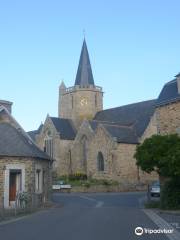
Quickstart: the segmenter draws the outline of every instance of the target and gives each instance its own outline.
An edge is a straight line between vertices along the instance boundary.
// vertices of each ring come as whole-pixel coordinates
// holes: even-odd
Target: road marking
[[[99,203],[98,201],[95,207],[95,208],[99,208],[103,206],[102,205],[105,203],[101,201],[99,201]]]
[[[78,197],[82,198],[86,200],[93,201],[98,201],[94,199],[89,197],[84,196],[80,196]]]
[[[82,196],[79,196],[79,197],[90,201],[97,202],[95,206],[95,208],[99,208],[103,206],[104,202],[100,201],[97,201],[96,199],[84,196],[80,195]]]
[[[179,240],[180,238],[180,232],[179,232],[175,229],[168,223],[153,211],[148,209],[142,209],[142,210],[156,225],[161,229],[173,229],[173,233],[171,234],[166,234],[167,237],[171,240]]]

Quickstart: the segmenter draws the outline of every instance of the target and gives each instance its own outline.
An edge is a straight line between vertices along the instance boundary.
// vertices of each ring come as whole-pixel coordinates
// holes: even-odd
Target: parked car
[[[66,183],[62,180],[58,181],[56,181],[52,186],[52,187],[54,190],[58,190],[62,187],[61,186],[65,184]]]
[[[67,190],[69,193],[71,189],[71,185],[70,184],[66,184],[65,181],[61,180],[59,181],[58,181],[54,184],[52,185],[52,189],[56,191],[58,190],[62,191],[60,190]]]
[[[156,181],[152,183],[150,187],[150,194],[153,198],[155,196],[160,197],[160,182],[158,181]]]

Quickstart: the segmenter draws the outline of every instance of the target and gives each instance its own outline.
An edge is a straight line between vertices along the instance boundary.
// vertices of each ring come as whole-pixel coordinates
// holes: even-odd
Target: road
[[[140,203],[145,194],[141,193],[116,193],[72,194],[58,193],[53,195],[53,200],[55,203],[55,207],[31,215],[16,221],[4,224],[0,224],[0,240],[116,240],[123,239],[121,240],[149,239],[164,240],[168,239],[165,234],[144,234],[138,237],[134,232],[136,227],[155,229],[159,228],[144,211]]]

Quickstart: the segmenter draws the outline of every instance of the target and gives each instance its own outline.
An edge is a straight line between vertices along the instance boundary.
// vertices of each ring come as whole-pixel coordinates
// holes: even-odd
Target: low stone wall
[[[60,192],[69,192],[76,193],[76,192],[85,193],[104,192],[122,192],[139,191],[147,191],[147,185],[137,184],[132,185],[128,184],[127,185],[123,184],[123,185],[108,186],[102,185],[96,185],[88,187],[84,186],[74,186],[70,189],[72,190],[65,190],[67,189],[60,190]],[[59,192],[59,191],[55,191],[58,192]]]

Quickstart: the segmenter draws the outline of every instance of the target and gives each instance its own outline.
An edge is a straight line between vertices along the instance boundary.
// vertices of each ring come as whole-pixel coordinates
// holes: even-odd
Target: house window
[[[44,152],[46,152],[52,159],[53,157],[53,139],[49,138],[47,139],[45,139],[44,148]]]
[[[45,170],[43,170],[43,178],[42,176],[43,180],[43,188],[45,186],[45,182],[46,174]]]
[[[43,175],[43,168],[42,170],[41,166],[37,166],[36,168],[35,175],[35,192],[38,193],[42,193],[43,189],[43,180],[44,182],[43,177],[44,173]]]
[[[104,171],[104,158],[102,152],[98,152],[97,161],[98,172],[99,171]]]
[[[42,191],[41,190],[41,170],[40,169],[36,169],[36,192]]]

